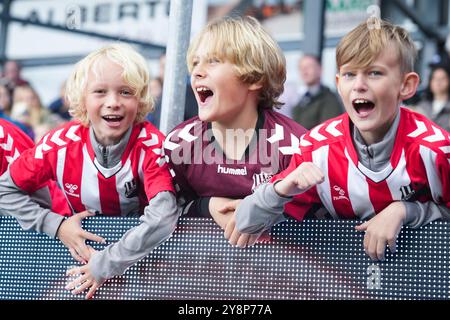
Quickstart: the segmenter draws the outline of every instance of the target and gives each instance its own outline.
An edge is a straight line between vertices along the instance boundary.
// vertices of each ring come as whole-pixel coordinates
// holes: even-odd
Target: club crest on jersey
[[[137,196],[137,187],[136,182],[134,179],[130,181],[125,183],[125,197],[128,198],[132,198]]]
[[[265,183],[269,182],[273,175],[265,172],[262,172],[258,174],[253,174],[253,185],[251,191],[254,192],[257,187]]]
[[[349,198],[345,195],[345,191],[340,187],[334,184],[333,189],[337,194],[333,195],[333,200],[336,201],[341,200],[345,200],[349,201]]]
[[[416,191],[412,188],[412,184],[409,185],[400,187],[401,196],[401,200],[408,201],[412,200],[416,194]]]
[[[69,183],[65,183],[64,185],[66,194],[75,197],[80,197],[80,195],[79,194],[75,194],[75,190],[76,192],[78,189],[78,185]]]

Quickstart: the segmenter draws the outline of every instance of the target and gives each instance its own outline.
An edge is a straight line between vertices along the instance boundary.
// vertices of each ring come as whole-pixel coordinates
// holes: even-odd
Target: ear
[[[340,78],[339,74],[336,74],[335,78],[336,88],[339,94],[340,96],[341,94],[341,93],[339,85]]]
[[[414,72],[410,72],[410,73],[405,74],[403,80],[400,90],[400,92],[399,96],[402,101],[411,98],[416,92],[420,79],[419,75],[418,74]]]
[[[251,91],[255,91],[258,90],[262,88],[262,84],[259,82],[257,82],[252,84],[247,88]]]

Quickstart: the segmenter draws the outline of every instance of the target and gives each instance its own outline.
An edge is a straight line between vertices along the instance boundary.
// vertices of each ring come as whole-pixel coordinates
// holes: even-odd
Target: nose
[[[201,79],[205,77],[206,76],[206,72],[204,66],[204,64],[200,62],[198,62],[193,68],[192,73],[192,77],[196,79]]]
[[[366,78],[364,75],[360,73],[355,76],[355,80],[353,84],[353,91],[362,92],[364,92],[368,90]]]
[[[112,92],[108,94],[105,101],[105,106],[109,108],[116,108],[120,106],[120,100],[118,94]]]

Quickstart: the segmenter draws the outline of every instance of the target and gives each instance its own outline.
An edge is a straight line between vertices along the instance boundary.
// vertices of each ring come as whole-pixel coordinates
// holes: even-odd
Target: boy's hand
[[[224,230],[224,237],[228,240],[230,244],[243,248],[251,246],[256,243],[256,242],[260,235],[253,235],[241,233],[238,231],[235,225],[235,211],[242,200],[240,199],[232,200],[234,199],[218,198],[211,198],[210,205],[210,209],[213,202],[218,209],[217,211],[217,215],[213,216],[215,220]]]
[[[68,284],[65,288],[67,290],[71,290],[72,294],[77,294],[81,293],[86,290],[89,289],[85,297],[87,299],[91,299],[97,290],[103,283],[98,283],[95,279],[91,273],[91,266],[89,262],[88,264],[80,267],[76,267],[71,269],[67,271],[66,276],[74,276],[78,275],[80,276]],[[96,251],[91,247],[89,247],[90,254],[95,254]]]
[[[365,231],[366,233],[364,237],[364,247],[365,251],[374,261],[379,260],[384,260],[386,245],[388,245],[391,252],[396,253],[396,241],[406,216],[406,208],[402,201],[397,201],[392,203],[370,220],[354,228],[358,231]]]
[[[304,162],[282,180],[276,183],[274,187],[276,192],[281,196],[286,197],[293,196],[305,192],[312,187],[324,181],[324,176],[320,168],[319,168],[311,162]]]
[[[58,230],[57,236],[61,241],[69,250],[73,258],[79,262],[85,264],[89,261],[90,257],[90,251],[88,247],[85,242],[88,239],[96,242],[105,243],[105,239],[92,233],[86,231],[82,229],[81,225],[81,221],[85,218],[90,216],[94,216],[95,214],[88,211],[83,211],[85,212],[78,213],[63,221]]]
[[[227,224],[232,214],[241,200],[240,199],[236,200],[228,198],[218,197],[211,197],[209,204],[209,209],[210,213],[214,220],[221,228],[225,230]]]
[[[230,244],[242,248],[249,247],[255,244],[261,234],[253,235],[239,232],[236,227],[235,216],[235,212],[231,213],[233,214],[229,214],[230,218],[225,228],[224,236],[228,240]]]

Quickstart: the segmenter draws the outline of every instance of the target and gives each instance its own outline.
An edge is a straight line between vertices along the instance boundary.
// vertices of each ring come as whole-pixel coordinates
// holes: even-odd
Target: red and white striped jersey
[[[119,163],[113,168],[103,168],[96,159],[89,135],[89,128],[84,127],[78,121],[72,121],[46,134],[37,146],[23,153],[11,166],[10,170],[12,178],[18,187],[29,192],[34,191],[37,186],[50,179],[55,179],[67,198],[74,213],[90,209],[106,215],[120,215],[125,216],[141,214],[151,198],[161,191],[174,191],[162,147],[164,137],[152,124],[145,122],[134,125],[127,146]]]
[[[33,141],[24,133],[18,128],[14,125],[6,120],[0,119],[0,175],[2,175],[7,169],[10,163],[12,163],[21,153],[27,149],[32,148],[34,145]]]
[[[10,164],[18,158],[20,154],[26,150],[34,147],[33,141],[21,130],[14,125],[7,121],[0,119],[0,175],[2,175],[7,169]],[[71,214],[66,200],[61,191],[56,185],[54,181],[49,181],[48,185],[52,200],[52,211],[67,216]],[[37,186],[37,189],[42,188],[43,184]]]
[[[405,108],[401,108],[400,121],[389,165],[380,172],[373,172],[362,165],[359,161],[353,144],[349,116],[345,114],[330,120],[314,128],[300,139],[300,153],[294,156],[288,168],[271,180],[275,181],[285,177],[303,162],[312,162],[323,171],[325,178],[324,182],[297,196],[285,206],[285,211],[294,218],[301,220],[308,214],[313,213],[318,206],[323,205],[333,217],[342,219],[358,217],[364,219],[380,212],[391,203],[398,200],[427,202],[431,201],[450,207],[450,134],[423,116]]]

